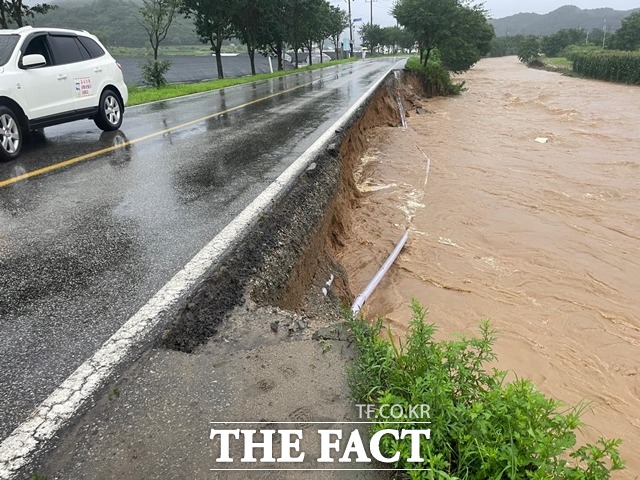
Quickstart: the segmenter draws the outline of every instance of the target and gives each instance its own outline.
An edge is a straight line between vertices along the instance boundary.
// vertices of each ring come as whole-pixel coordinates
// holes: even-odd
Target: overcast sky
[[[583,9],[588,9],[608,7],[618,10],[629,10],[640,6],[640,0],[485,0],[485,6],[490,12],[491,17],[500,18],[522,12],[547,13],[567,4],[575,5]],[[395,25],[395,21],[389,12],[394,4],[394,0],[374,0],[373,7],[373,23],[385,26]],[[354,19],[362,18],[362,22],[369,23],[371,14],[371,3],[367,0],[351,0],[352,15]],[[330,0],[333,5],[341,6],[345,11],[348,9],[347,0]],[[356,30],[361,23],[356,22]]]

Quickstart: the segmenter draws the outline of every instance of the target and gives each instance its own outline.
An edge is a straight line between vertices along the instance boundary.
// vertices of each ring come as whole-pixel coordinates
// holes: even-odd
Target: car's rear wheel
[[[22,131],[17,115],[9,108],[5,106],[0,106],[0,159],[4,161],[14,160],[19,156],[22,146],[22,142],[23,138]]]
[[[97,127],[105,131],[110,131],[117,130],[121,125],[123,117],[123,106],[119,96],[112,89],[107,89],[102,93],[97,114],[94,120]]]

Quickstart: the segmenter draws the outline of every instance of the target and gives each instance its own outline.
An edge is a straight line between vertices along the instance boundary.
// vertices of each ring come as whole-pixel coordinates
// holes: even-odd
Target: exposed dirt
[[[314,282],[322,286],[333,274],[334,278],[331,288],[333,295],[348,303],[353,296],[343,269],[331,259],[336,247],[343,245],[345,233],[349,227],[350,212],[356,201],[358,192],[354,182],[354,169],[366,147],[365,132],[379,125],[398,125],[399,119],[394,97],[394,83],[392,79],[373,96],[362,116],[343,132],[336,132],[335,140],[301,177],[291,193],[259,221],[246,242],[236,248],[198,290],[162,336],[162,343],[165,347],[191,353],[217,332],[220,324],[234,306],[250,301],[258,305],[271,305],[298,312],[305,311],[305,294]]]

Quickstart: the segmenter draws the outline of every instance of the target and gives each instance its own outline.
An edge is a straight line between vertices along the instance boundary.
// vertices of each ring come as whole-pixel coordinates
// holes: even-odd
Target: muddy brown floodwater
[[[409,303],[413,296],[429,309],[428,321],[438,324],[440,339],[457,332],[477,333],[479,320],[488,317],[499,332],[496,347],[500,367],[519,377],[530,377],[540,390],[571,405],[585,399],[592,404],[582,419],[589,425],[582,429],[581,440],[594,441],[599,435],[622,438],[627,470],[613,478],[636,478],[640,473],[640,210],[640,88],[575,78],[526,68],[513,57],[483,60],[463,77],[469,90],[457,97],[424,100],[425,115],[410,114],[408,129],[382,128],[369,133],[370,146],[361,164],[356,178],[363,195],[353,215],[351,237],[341,254],[354,294],[362,290],[389,253],[405,228],[410,228],[410,242],[365,308],[367,315],[383,315],[398,332],[405,330],[411,315]],[[427,157],[431,168],[427,177]]]

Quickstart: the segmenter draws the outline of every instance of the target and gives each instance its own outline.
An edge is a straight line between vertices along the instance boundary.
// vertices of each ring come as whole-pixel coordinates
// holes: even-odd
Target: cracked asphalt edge
[[[141,345],[147,336],[160,322],[162,313],[174,307],[182,297],[206,276],[212,266],[251,229],[264,211],[283,196],[289,188],[323,150],[337,132],[341,130],[374,93],[391,72],[399,67],[397,62],[387,69],[373,85],[358,100],[297,159],[215,237],[117,331],[101,347],[93,356],[81,365],[6,438],[0,444],[0,479],[12,480],[22,468],[29,464],[41,443],[51,439],[76,416],[77,412],[96,394],[135,347]]]

